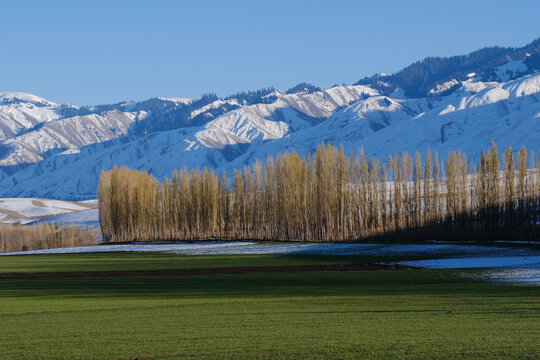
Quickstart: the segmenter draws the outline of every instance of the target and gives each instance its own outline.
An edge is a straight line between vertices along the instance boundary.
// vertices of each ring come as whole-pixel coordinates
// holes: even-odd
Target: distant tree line
[[[488,47],[472,52],[467,55],[447,57],[429,57],[416,62],[393,74],[380,79],[377,75],[373,77],[366,77],[355,84],[369,85],[385,94],[389,94],[397,88],[402,88],[407,96],[415,98],[427,96],[429,90],[449,80],[456,79],[461,81],[466,80],[469,73],[486,74],[487,81],[494,76],[493,69],[511,60],[524,60],[529,69],[525,73],[532,73],[540,69],[540,38],[523,47],[519,48]]]
[[[276,97],[269,95],[277,90],[273,87],[269,87],[253,91],[245,91],[236,93],[225,98],[225,100],[237,100],[239,104],[244,105],[250,105],[262,103],[270,103],[276,100]]]
[[[105,241],[159,240],[242,239],[316,241],[354,241],[368,239],[396,240],[447,239],[538,239],[540,218],[540,164],[524,147],[515,155],[511,147],[506,150],[501,162],[494,143],[491,149],[483,153],[474,164],[469,164],[465,155],[458,152],[450,152],[442,162],[428,150],[423,161],[417,151],[413,157],[406,153],[391,155],[386,163],[363,155],[346,155],[343,150],[330,145],[320,145],[315,152],[304,157],[291,153],[268,158],[265,164],[258,162],[241,170],[235,170],[231,178],[208,169],[182,170],[161,183],[146,173],[124,167],[102,172],[98,189],[100,224]]]
[[[211,93],[203,94],[200,98],[188,103],[164,101],[157,99],[150,99],[137,104],[136,112],[142,110],[148,112],[147,116],[135,122],[130,130],[130,133],[139,136],[158,131],[165,131],[185,127],[198,126],[208,122],[209,118],[218,116],[237,107],[230,104],[222,104],[222,106],[207,109],[206,111],[194,116],[193,112],[202,108],[207,105],[219,100],[216,94]]]
[[[287,90],[286,93],[289,94],[293,94],[301,92],[304,93],[312,93],[323,90],[321,88],[312,84],[304,82],[302,82]]]
[[[43,223],[35,225],[0,225],[0,252],[13,252],[55,248],[85,246],[94,245],[98,243],[96,235],[87,230],[69,226],[61,226],[54,224]]]

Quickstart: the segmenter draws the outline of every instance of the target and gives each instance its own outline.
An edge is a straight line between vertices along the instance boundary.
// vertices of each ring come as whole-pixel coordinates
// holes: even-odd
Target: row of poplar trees
[[[539,234],[540,212],[540,163],[522,147],[515,155],[512,147],[506,150],[501,162],[495,143],[491,149],[483,153],[475,163],[469,163],[465,155],[451,151],[443,162],[427,151],[423,160],[418,152],[412,157],[406,153],[389,157],[386,163],[373,158],[367,159],[364,154],[346,156],[343,150],[330,145],[320,145],[314,153],[302,158],[292,152],[268,158],[265,164],[259,162],[234,172],[231,178],[208,169],[174,172],[171,178],[159,183],[152,175],[123,167],[101,172],[98,191],[101,229],[105,241],[193,240],[202,239],[241,239],[319,241],[352,241],[366,239],[396,240],[445,239],[537,239]]]

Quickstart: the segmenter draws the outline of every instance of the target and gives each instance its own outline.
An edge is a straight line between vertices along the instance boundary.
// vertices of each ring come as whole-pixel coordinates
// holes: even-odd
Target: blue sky
[[[270,86],[285,89],[303,81],[324,87],[337,83],[353,83],[363,77],[379,72],[391,73],[425,56],[446,56],[463,54],[485,46],[522,46],[540,36],[540,1],[460,1],[329,1],[254,1],[135,1],[0,1],[2,16],[0,23],[0,91],[27,91],[54,101],[84,105],[111,103],[123,100],[140,100],[156,96],[173,97],[196,97],[209,91],[224,96],[243,90],[253,90]]]

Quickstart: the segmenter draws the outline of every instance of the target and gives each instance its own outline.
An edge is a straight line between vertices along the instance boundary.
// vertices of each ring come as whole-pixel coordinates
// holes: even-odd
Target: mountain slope
[[[14,136],[19,132],[23,130],[29,129],[43,122],[51,121],[61,117],[60,110],[61,106],[52,102],[34,95],[20,92],[0,92],[0,140],[8,139]]]
[[[78,152],[80,147],[113,139],[127,135],[128,131],[135,136],[144,136],[149,133],[171,129],[205,124],[213,118],[240,106],[236,99],[222,100],[213,95],[206,95],[198,99],[179,99],[156,98],[136,103],[132,102],[125,102],[109,105],[101,105],[90,107],[79,107],[71,105],[59,105],[34,95],[23,93],[1,93],[0,100],[0,180],[19,171],[30,164],[38,162],[53,155],[64,152]]]
[[[535,74],[505,83],[498,83],[485,87],[485,83],[470,81],[454,93],[446,97],[413,99],[396,99],[380,96],[358,101],[316,126],[274,142],[268,142],[236,159],[229,166],[234,168],[261,158],[266,154],[272,154],[288,149],[295,149],[296,153],[305,154],[314,150],[319,143],[328,141],[336,145],[342,144],[347,152],[364,150],[366,155],[378,157],[385,160],[389,154],[405,151],[412,153],[417,149],[423,154],[428,148],[444,157],[448,151],[459,149],[475,158],[494,141],[502,148],[509,146],[516,148],[525,145],[530,150],[537,151],[540,147],[540,74]]]
[[[9,167],[18,167],[43,160],[43,155],[67,151],[76,151],[79,147],[108,140],[126,134],[132,121],[136,115],[113,110],[100,115],[95,114],[45,122],[42,126],[36,127],[20,135],[2,142],[4,150],[0,163],[5,172]]]

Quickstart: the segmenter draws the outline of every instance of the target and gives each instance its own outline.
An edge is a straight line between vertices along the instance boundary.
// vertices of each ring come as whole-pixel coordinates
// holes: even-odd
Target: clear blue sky
[[[34,93],[54,101],[85,105],[144,99],[156,96],[175,97],[196,97],[209,91],[224,96],[242,90],[252,90],[270,86],[286,89],[304,80],[326,88],[335,83],[352,83],[365,76],[380,72],[390,73],[427,56],[446,56],[463,54],[485,46],[522,46],[540,36],[540,0],[508,1],[459,0],[445,1],[337,1],[280,1],[202,1],[98,1],[0,1],[1,20],[0,25],[0,91],[22,91]]]

